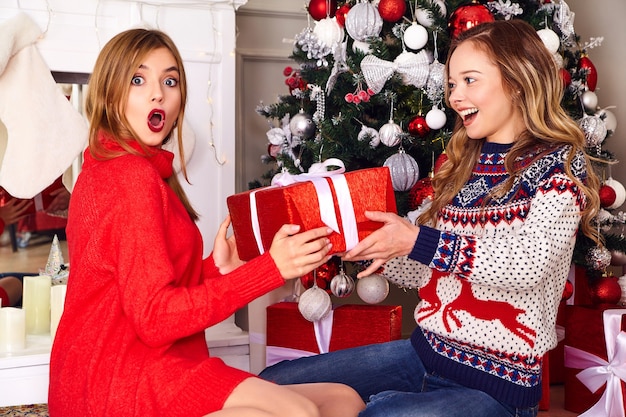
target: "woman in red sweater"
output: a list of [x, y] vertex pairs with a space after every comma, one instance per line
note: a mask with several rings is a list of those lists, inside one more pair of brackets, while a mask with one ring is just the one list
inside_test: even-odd
[[176, 127], [182, 171], [186, 178], [181, 130], [186, 98], [186, 82], [182, 59], [171, 39], [161, 31], [134, 29], [118, 34], [104, 47], [97, 60], [89, 84], [86, 108], [90, 123], [89, 149], [84, 153], [84, 163], [70, 202], [67, 237], [71, 268], [64, 313], [53, 344], [50, 367], [49, 413], [51, 417], [119, 416], [228, 416], [289, 417], [354, 416], [365, 406], [353, 390], [341, 384], [313, 384], [283, 387], [262, 380], [254, 375], [226, 366], [221, 359], [209, 356], [203, 329], [222, 321], [255, 298], [311, 270], [328, 260], [330, 246], [326, 227], [299, 233], [295, 225], [285, 225], [276, 235], [268, 253], [244, 264], [237, 256], [233, 237], [227, 238], [228, 218], [223, 222], [216, 237], [212, 255], [203, 260], [203, 240], [194, 222], [198, 218], [172, 171], [173, 154], [161, 148]]

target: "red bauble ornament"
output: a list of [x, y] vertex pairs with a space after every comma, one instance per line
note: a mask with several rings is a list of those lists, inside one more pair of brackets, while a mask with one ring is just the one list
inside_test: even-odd
[[600, 187], [599, 194], [601, 207], [608, 208], [614, 204], [617, 198], [617, 194], [614, 188], [605, 184]]
[[595, 91], [597, 84], [597, 79], [598, 75], [595, 67], [591, 60], [584, 54], [579, 61], [579, 69], [587, 71], [586, 82], [587, 86], [591, 91]]
[[448, 28], [450, 33], [450, 37], [454, 39], [461, 33], [470, 28], [480, 24], [495, 21], [494, 17], [486, 6], [485, 6], [474, 1], [472, 3], [458, 7], [451, 15], [448, 22]]
[[378, 7], [379, 13], [383, 20], [389, 22], [396, 22], [401, 19], [406, 11], [406, 4], [405, 0], [380, 0]]
[[448, 160], [448, 157], [445, 151], [439, 155], [434, 164], [433, 171], [433, 173], [437, 173], [443, 164], [444, 163]]
[[608, 276], [603, 276], [591, 285], [591, 299], [592, 303], [597, 305], [602, 304], [608, 304], [613, 305], [618, 304], [621, 298], [621, 288], [618, 282], [618, 278], [613, 275], [606, 275]]
[[345, 4], [338, 8], [335, 15], [337, 23], [342, 27], [346, 26], [345, 25], [345, 20], [346, 16], [350, 9], [350, 5], [346, 3], [347, 4]]
[[327, 17], [334, 17], [337, 10], [337, 0], [311, 0], [308, 7], [308, 11], [312, 18], [318, 21], [323, 19]]
[[427, 198], [433, 199], [434, 195], [434, 191], [432, 187], [430, 175], [428, 176], [417, 181], [417, 182], [410, 190], [408, 196], [408, 202], [409, 210], [414, 210], [418, 208], [424, 201]]
[[563, 83], [563, 86], [566, 88], [570, 85], [572, 80], [571, 75], [568, 70], [564, 68], [560, 68], [559, 73], [561, 79]]
[[306, 289], [311, 288], [313, 285], [314, 275], [316, 278], [316, 282], [318, 287], [330, 294], [331, 293], [330, 284], [333, 277], [339, 273], [339, 266], [334, 257], [331, 260], [320, 266], [314, 271], [308, 273], [301, 277], [301, 282]]
[[563, 301], [567, 300], [572, 297], [574, 290], [573, 283], [569, 280], [567, 280], [565, 285], [563, 293], [562, 298]]
[[416, 116], [409, 122], [408, 127], [408, 132], [415, 136], [421, 137], [425, 137], [430, 131], [430, 129], [427, 124], [425, 117], [420, 114]]

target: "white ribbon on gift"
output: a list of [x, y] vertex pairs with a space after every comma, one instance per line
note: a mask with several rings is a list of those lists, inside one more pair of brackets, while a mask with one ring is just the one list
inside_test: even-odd
[[606, 383], [606, 389], [598, 402], [584, 413], [579, 416], [584, 417], [625, 417], [621, 381], [626, 381], [626, 332], [621, 331], [621, 324], [622, 316], [626, 313], [626, 309], [612, 309], [603, 311], [604, 331], [608, 361], [582, 350], [569, 346], [565, 346], [565, 366], [577, 369], [584, 369], [576, 376], [591, 392], [595, 392]]
[[[333, 196], [327, 178], [331, 180], [335, 189], [342, 220], [343, 234], [346, 245], [346, 250], [353, 248], [358, 242], [358, 229], [349, 187], [344, 175], [346, 165], [340, 160], [333, 157], [323, 162], [312, 164], [308, 172], [295, 175], [284, 172], [278, 174], [273, 177], [270, 187], [285, 186], [300, 182], [310, 181], [315, 188], [322, 222], [336, 233], [340, 233], [337, 217], [333, 202]], [[255, 193], [268, 187], [250, 192], [250, 208], [252, 228], [260, 255], [264, 253], [260, 230], [260, 226]], [[329, 172], [328, 168], [333, 166], [340, 167]]]
[[379, 93], [383, 88], [386, 82], [396, 73], [400, 75], [405, 85], [412, 85], [418, 88], [424, 87], [427, 83], [430, 69], [430, 60], [428, 55], [424, 49], [418, 53], [414, 53], [405, 51], [398, 55], [393, 62], [383, 60], [373, 55], [368, 55], [364, 57], [360, 64], [363, 75], [367, 84], [375, 93]]
[[[290, 360], [317, 355], [318, 353], [314, 352], [276, 346], [266, 346], [266, 366], [270, 366], [275, 364], [284, 360]], [[333, 316], [333, 309], [323, 319], [313, 322], [316, 341], [320, 353], [328, 353], [332, 334]]]

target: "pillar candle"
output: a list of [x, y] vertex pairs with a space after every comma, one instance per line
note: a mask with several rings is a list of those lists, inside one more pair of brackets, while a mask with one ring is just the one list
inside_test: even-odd
[[37, 276], [25, 276], [23, 279], [23, 306], [26, 316], [26, 334], [47, 334], [50, 330], [50, 308], [51, 286], [51, 277], [47, 275], [39, 275]]
[[26, 335], [25, 312], [23, 309], [14, 307], [5, 307], [0, 309], [0, 353], [10, 353], [25, 349], [26, 341]]
[[53, 285], [51, 288], [51, 295], [50, 304], [51, 308], [50, 321], [50, 333], [53, 340], [64, 308], [67, 285], [63, 284], [58, 285]]

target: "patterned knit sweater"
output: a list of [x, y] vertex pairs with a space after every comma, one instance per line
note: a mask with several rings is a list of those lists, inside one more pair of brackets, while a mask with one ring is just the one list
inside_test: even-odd
[[[569, 270], [584, 197], [579, 188], [565, 173], [564, 166], [570, 147], [562, 147], [550, 151], [531, 164], [531, 157], [519, 162], [526, 166], [509, 193], [501, 198], [489, 199], [483, 208], [484, 199], [492, 189], [509, 177], [504, 167], [504, 158], [511, 145], [485, 143], [471, 178], [453, 200], [439, 214], [436, 228], [422, 226], [414, 248], [408, 257], [394, 259], [388, 263], [384, 273], [400, 285], [419, 288], [420, 301], [414, 314], [418, 325], [411, 337], [412, 343], [428, 370], [452, 379], [466, 386], [484, 391], [500, 401], [519, 407], [537, 405], [541, 395], [541, 370], [542, 356], [557, 344], [555, 326], [556, 314]], [[583, 156], [577, 155], [571, 167], [575, 176], [583, 180], [587, 174]]]
[[269, 254], [260, 256], [227, 275], [220, 274], [211, 257], [202, 260], [203, 248], [202, 237], [177, 197], [163, 179], [172, 175], [172, 153], [160, 151], [149, 157], [126, 154], [107, 161], [96, 160], [86, 151], [84, 166], [72, 194], [67, 229], [68, 248], [71, 267], [65, 309], [53, 344], [50, 367], [49, 412], [51, 417], [128, 416], [201, 416], [220, 409], [228, 396], [239, 383], [253, 375], [227, 366], [218, 358], [209, 357], [203, 330], [225, 319], [247, 303], [285, 282]]

